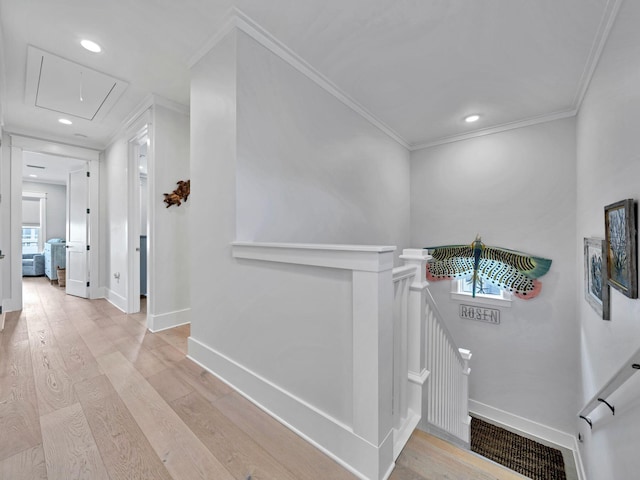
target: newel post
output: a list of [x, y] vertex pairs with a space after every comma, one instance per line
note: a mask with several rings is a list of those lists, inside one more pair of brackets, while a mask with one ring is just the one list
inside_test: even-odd
[[463, 417], [463, 422], [465, 425], [464, 434], [466, 442], [470, 442], [470, 430], [471, 418], [468, 414], [469, 410], [468, 406], [469, 392], [469, 377], [471, 370], [469, 366], [469, 362], [472, 356], [472, 354], [470, 350], [459, 348], [460, 354], [464, 362], [463, 366], [462, 391], [461, 402], [462, 400], [461, 410]]
[[410, 396], [410, 402], [414, 408], [418, 408], [417, 412], [421, 412], [422, 394], [422, 388], [429, 374], [426, 368], [425, 355], [425, 324], [426, 292], [429, 284], [426, 280], [426, 264], [431, 257], [424, 249], [404, 249], [400, 257], [406, 265], [414, 265], [417, 271], [413, 282], [410, 286], [408, 302], [408, 359], [409, 379], [412, 384], [419, 387], [415, 392], [418, 397], [414, 397], [413, 392]]

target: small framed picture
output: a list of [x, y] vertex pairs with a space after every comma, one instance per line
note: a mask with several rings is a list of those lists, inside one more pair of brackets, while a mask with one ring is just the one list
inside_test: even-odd
[[638, 298], [637, 277], [637, 263], [636, 210], [634, 199], [628, 199], [605, 206], [605, 232], [607, 263], [607, 276], [609, 285], [630, 298]]
[[606, 278], [607, 266], [607, 259], [605, 247], [605, 240], [597, 238], [584, 238], [585, 297], [586, 300], [603, 320], [610, 320], [609, 285]]

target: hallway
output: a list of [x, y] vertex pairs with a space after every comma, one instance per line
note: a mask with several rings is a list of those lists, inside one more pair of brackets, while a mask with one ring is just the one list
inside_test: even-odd
[[[356, 478], [340, 466], [185, 357], [189, 326], [152, 334], [146, 331], [145, 314], [125, 315], [103, 299], [92, 301], [65, 295], [63, 290], [41, 278], [24, 278], [25, 310], [8, 314], [6, 327], [0, 338], [0, 479], [197, 479], [341, 479]], [[436, 478], [495, 479], [523, 478], [511, 472], [418, 431], [398, 459], [398, 465], [390, 478], [396, 480], [420, 480]]]

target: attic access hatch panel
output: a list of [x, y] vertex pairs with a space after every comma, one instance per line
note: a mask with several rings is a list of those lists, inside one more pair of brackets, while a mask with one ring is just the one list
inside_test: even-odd
[[28, 50], [26, 96], [26, 104], [41, 108], [85, 119], [90, 121], [103, 119], [120, 97], [127, 87], [128, 83], [84, 66], [33, 47], [29, 45]]

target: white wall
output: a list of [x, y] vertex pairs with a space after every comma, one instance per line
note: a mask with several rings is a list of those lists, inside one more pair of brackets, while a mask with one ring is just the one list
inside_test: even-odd
[[[232, 383], [243, 381], [244, 390], [259, 403], [278, 409], [273, 399], [283, 391], [333, 420], [348, 425], [352, 416], [352, 399], [350, 395], [351, 323], [342, 313], [351, 309], [350, 275], [344, 272], [231, 259], [230, 243], [235, 240], [283, 242], [391, 244], [402, 248], [409, 243], [409, 153], [312, 81], [241, 31], [232, 31], [192, 68], [191, 115], [192, 233], [191, 237], [192, 287], [192, 339], [243, 371], [243, 378], [226, 378]], [[317, 431], [309, 432], [306, 417], [278, 411], [282, 418], [320, 443]], [[265, 392], [263, 381], [272, 386]]]
[[[102, 250], [104, 256], [105, 266], [101, 279], [108, 292], [108, 297], [122, 309], [122, 300], [127, 298], [127, 263], [128, 245], [127, 241], [128, 191], [127, 173], [128, 169], [128, 136], [124, 134], [114, 142], [104, 151], [104, 161], [100, 161], [101, 175], [101, 226], [101, 232], [104, 232]], [[120, 274], [120, 279], [115, 278], [113, 274]], [[115, 299], [121, 299], [119, 304]]]
[[66, 186], [63, 185], [24, 181], [22, 185], [23, 192], [43, 193], [47, 193], [46, 208], [46, 237], [45, 241], [52, 238], [59, 238], [66, 239]]
[[149, 326], [153, 331], [178, 325], [190, 321], [190, 275], [189, 236], [198, 234], [189, 230], [189, 211], [191, 207], [191, 199], [179, 206], [166, 207], [163, 194], [177, 189], [176, 181], [190, 179], [189, 154], [189, 115], [155, 104], [153, 108], [151, 143], [148, 156], [150, 161], [147, 187], [150, 195], [150, 201], [147, 207], [148, 215], [152, 220], [148, 238], [150, 248], [148, 262], [151, 266], [148, 282], [149, 297], [147, 307], [149, 318]]
[[[577, 246], [581, 247], [583, 237], [605, 237], [603, 207], [611, 203], [628, 198], [640, 199], [640, 154], [637, 115], [640, 110], [640, 70], [637, 65], [640, 54], [640, 3], [628, 1], [623, 3], [578, 116], [577, 130], [578, 174]], [[640, 300], [630, 299], [611, 288], [611, 321], [602, 321], [584, 300], [583, 287], [582, 255], [579, 251], [576, 260], [580, 266], [577, 273], [579, 314], [581, 326], [581, 346], [583, 386], [579, 408], [583, 406], [640, 345]], [[640, 376], [636, 374], [619, 392], [609, 399], [616, 407], [616, 416], [611, 416], [606, 407], [598, 407], [591, 416], [595, 423], [592, 432], [582, 420], [575, 420], [585, 439], [582, 445], [582, 455], [589, 479], [623, 480], [636, 477], [640, 466], [638, 428], [640, 424]]]
[[[150, 329], [156, 330], [181, 324], [189, 321], [190, 287], [188, 249], [188, 218], [189, 202], [179, 207], [165, 208], [163, 193], [172, 191], [176, 186], [176, 181], [189, 179], [189, 120], [188, 115], [154, 103], [151, 109], [141, 116], [127, 132], [123, 132], [104, 152], [101, 199], [103, 207], [101, 212], [105, 234], [102, 239], [105, 253], [106, 272], [102, 279], [107, 290], [107, 297], [122, 309], [126, 308], [128, 277], [128, 202], [129, 142], [147, 122], [150, 126], [149, 136], [151, 144], [147, 155], [150, 160], [147, 185], [151, 201], [146, 205], [148, 215], [152, 220], [149, 235], [149, 262], [151, 269], [148, 278], [148, 297], [147, 310]], [[119, 279], [114, 277], [115, 272], [121, 275]], [[133, 175], [138, 179], [137, 167]]]
[[238, 69], [237, 240], [396, 245], [401, 249], [407, 245], [409, 226], [409, 196], [407, 191], [409, 170], [407, 150], [370, 125], [354, 112], [248, 36], [243, 34], [238, 37], [239, 58]]
[[412, 246], [421, 247], [454, 244], [470, 244], [479, 232], [485, 244], [513, 249], [552, 259], [551, 270], [540, 279], [543, 285], [541, 295], [527, 301], [514, 298], [511, 308], [501, 308], [501, 325], [495, 325], [459, 319], [458, 303], [450, 298], [450, 280], [432, 282], [431, 289], [458, 346], [472, 350], [470, 397], [477, 402], [561, 431], [573, 433], [578, 381], [578, 326], [574, 301], [576, 288], [575, 195], [575, 119], [565, 119], [412, 152], [411, 191]]

